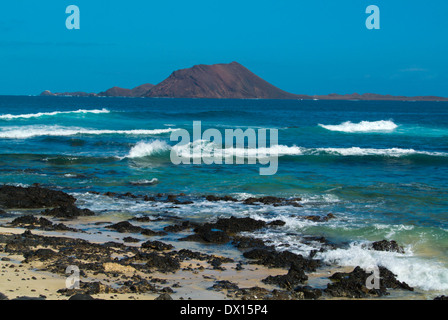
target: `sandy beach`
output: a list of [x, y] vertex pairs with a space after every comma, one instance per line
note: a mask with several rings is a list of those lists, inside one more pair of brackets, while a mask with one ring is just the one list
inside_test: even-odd
[[[22, 209], [13, 208], [2, 211], [0, 219], [0, 292], [9, 299], [39, 299], [52, 300], [83, 299], [152, 300], [157, 299], [172, 300], [292, 300], [315, 299], [427, 299], [432, 296], [419, 291], [396, 279], [394, 274], [385, 268], [380, 268], [381, 278], [378, 288], [367, 288], [367, 279], [371, 274], [359, 268], [341, 267], [325, 264], [311, 255], [306, 257], [270, 245], [266, 242], [250, 236], [249, 231], [277, 228], [285, 223], [279, 220], [269, 222], [248, 218], [217, 218], [212, 221], [197, 222], [162, 214], [127, 218], [119, 214], [99, 215], [87, 209], [80, 209], [74, 205], [76, 199], [66, 193], [34, 186], [28, 188], [7, 186], [1, 190], [5, 205], [13, 206], [22, 205]], [[372, 250], [399, 251], [404, 250], [393, 241], [381, 241], [372, 244]], [[272, 202], [279, 205], [297, 203], [298, 199], [282, 199], [269, 197], [249, 200], [245, 203]], [[177, 200], [177, 195], [158, 195], [162, 200], [153, 199], [149, 201], [169, 201], [180, 206], [189, 204]], [[237, 201], [229, 197], [208, 197], [208, 201]], [[322, 237], [316, 237], [308, 241], [319, 241], [329, 247], [335, 246]], [[318, 221], [337, 218], [310, 216], [306, 218]], [[66, 279], [73, 279], [79, 281], [75, 287]], [[107, 194], [112, 198], [124, 195]], [[126, 197], [136, 197], [127, 193]]]

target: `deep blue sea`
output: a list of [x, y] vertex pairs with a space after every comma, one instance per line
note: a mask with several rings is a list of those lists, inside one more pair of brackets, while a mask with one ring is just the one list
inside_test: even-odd
[[[218, 216], [247, 216], [267, 220], [283, 219], [287, 226], [266, 232], [258, 232], [256, 236], [299, 253], [306, 253], [319, 248], [319, 242], [311, 245], [302, 241], [304, 235], [324, 236], [343, 247], [317, 254], [326, 262], [344, 266], [362, 266], [383, 265], [398, 275], [398, 279], [422, 290], [448, 292], [448, 102], [265, 100], [236, 100], [46, 97], [0, 96], [0, 184], [28, 185], [39, 183], [46, 187], [59, 188], [76, 196], [80, 205], [102, 214], [121, 211], [131, 215], [162, 211], [181, 216], [208, 219]], [[259, 176], [260, 164], [228, 165], [173, 165], [170, 159], [170, 151], [175, 142], [170, 142], [170, 134], [180, 128], [191, 130], [194, 121], [201, 121], [203, 129], [278, 129], [279, 172], [271, 176]], [[168, 193], [184, 193], [195, 200], [194, 204], [171, 209], [165, 206], [147, 208], [148, 204], [134, 199], [112, 201], [109, 197], [93, 194], [88, 191], [145, 194]], [[247, 206], [240, 203], [208, 202], [199, 197], [207, 194], [228, 194], [240, 199], [261, 195], [302, 198], [303, 207]], [[395, 240], [406, 248], [405, 254], [368, 250], [363, 244], [383, 239]], [[326, 222], [315, 222], [299, 218], [309, 215], [325, 215], [332, 213], [337, 217]], [[204, 143], [199, 148], [213, 148], [212, 144]]]

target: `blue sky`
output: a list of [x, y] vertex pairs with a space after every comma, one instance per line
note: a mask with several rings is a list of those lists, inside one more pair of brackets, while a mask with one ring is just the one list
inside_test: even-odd
[[[290, 0], [226, 0], [156, 1], [88, 0], [2, 1], [0, 11], [0, 94], [37, 94], [46, 89], [56, 92], [71, 91], [98, 92], [114, 86], [131, 88], [144, 83], [156, 84], [169, 76], [172, 71], [198, 64], [224, 63], [238, 61], [258, 75], [284, 90], [299, 94], [358, 93], [370, 92], [400, 95], [433, 95], [448, 96], [448, 1], [442, 0], [423, 1], [409, 0], [316, 0], [312, 1]], [[373, 4], [381, 9], [381, 30], [369, 30], [365, 27], [366, 7]], [[67, 30], [65, 7], [74, 4], [81, 9], [81, 30]]]

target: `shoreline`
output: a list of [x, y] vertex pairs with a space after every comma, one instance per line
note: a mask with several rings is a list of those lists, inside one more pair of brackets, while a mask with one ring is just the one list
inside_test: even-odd
[[[53, 205], [54, 209], [46, 209], [37, 214], [39, 208], [22, 210], [20, 215], [0, 215], [0, 291], [10, 299], [28, 297], [52, 300], [65, 300], [76, 294], [81, 294], [95, 298], [125, 300], [132, 299], [153, 300], [157, 298], [181, 300], [244, 300], [361, 299], [432, 299], [431, 293], [416, 290], [399, 281], [386, 269], [388, 283], [381, 283], [379, 290], [369, 291], [365, 286], [367, 273], [351, 267], [331, 266], [313, 258], [294, 254], [286, 250], [278, 251], [260, 240], [246, 235], [248, 231], [281, 227], [282, 221], [265, 222], [249, 218], [217, 218], [214, 222], [206, 221], [199, 223], [163, 215], [139, 217], [128, 219], [92, 213], [74, 206], [75, 201], [60, 191], [53, 191], [35, 186], [29, 188], [11, 187], [9, 192], [44, 193], [49, 201], [68, 201], [73, 207]], [[64, 284], [68, 275], [64, 271], [68, 265], [79, 265], [81, 286], [80, 290], [68, 290]], [[280, 204], [284, 202], [299, 204], [299, 199], [287, 200], [273, 197], [245, 200], [250, 206], [259, 201]], [[399, 250], [397, 243], [379, 241], [377, 250]], [[166, 200], [181, 206], [186, 204], [169, 194]], [[209, 196], [208, 201], [234, 201], [230, 198]], [[344, 274], [348, 280], [335, 280], [335, 276]], [[311, 220], [334, 218], [310, 216]]]

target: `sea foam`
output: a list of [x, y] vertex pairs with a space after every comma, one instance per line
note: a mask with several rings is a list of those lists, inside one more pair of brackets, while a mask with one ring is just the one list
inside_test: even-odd
[[147, 157], [164, 152], [173, 150], [178, 155], [190, 156], [191, 158], [200, 157], [204, 158], [211, 157], [218, 155], [225, 157], [231, 156], [239, 158], [259, 158], [268, 157], [273, 155], [284, 156], [343, 156], [347, 157], [352, 156], [370, 156], [393, 157], [401, 157], [417, 155], [448, 157], [448, 153], [438, 152], [421, 151], [412, 149], [392, 148], [379, 149], [377, 148], [362, 148], [358, 147], [340, 148], [306, 148], [298, 146], [276, 145], [266, 148], [222, 148], [212, 142], [203, 140], [198, 140], [181, 146], [177, 145], [173, 147], [163, 140], [155, 140], [148, 142], [143, 141], [136, 144], [130, 151], [126, 157], [131, 158], [138, 158]]
[[426, 290], [448, 290], [448, 270], [446, 266], [440, 262], [433, 260], [424, 259], [413, 255], [412, 252], [404, 254], [389, 252], [370, 250], [360, 243], [352, 243], [348, 248], [332, 250], [318, 254], [317, 257], [322, 259], [328, 263], [334, 263], [338, 265], [367, 268], [375, 266], [383, 266], [396, 274], [399, 281], [403, 281], [411, 286]]
[[81, 134], [92, 135], [112, 134], [129, 135], [157, 135], [171, 132], [178, 129], [152, 129], [148, 130], [144, 129], [124, 130], [113, 130], [91, 129], [76, 127], [66, 127], [54, 125], [55, 126], [26, 126], [4, 127], [0, 132], [0, 138], [11, 139], [26, 139], [41, 136], [72, 136]]
[[54, 116], [66, 114], [103, 114], [110, 113], [110, 111], [104, 108], [100, 110], [99, 109], [89, 110], [80, 109], [75, 111], [61, 111], [47, 112], [43, 112], [31, 114], [22, 114], [16, 115], [10, 114], [0, 115], [0, 119], [5, 120], [26, 119], [43, 117], [44, 116]]
[[319, 126], [328, 130], [333, 131], [352, 133], [373, 132], [391, 132], [395, 130], [398, 126], [393, 121], [389, 120], [381, 120], [379, 121], [362, 121], [358, 123], [353, 123], [349, 121], [342, 123], [338, 125], [327, 125], [319, 124]]

